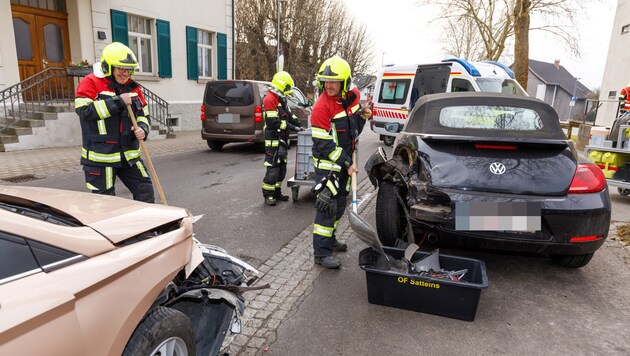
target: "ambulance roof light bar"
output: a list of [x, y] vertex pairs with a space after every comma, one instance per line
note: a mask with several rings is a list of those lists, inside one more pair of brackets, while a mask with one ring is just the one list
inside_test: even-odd
[[441, 61], [444, 62], [456, 62], [463, 66], [471, 76], [481, 76], [480, 72], [469, 62], [465, 60], [458, 58], [448, 58]]
[[515, 78], [514, 72], [508, 67], [502, 63], [501, 63], [497, 61], [485, 61], [483, 62], [494, 64], [500, 67], [504, 70], [505, 70], [508, 75], [513, 79]]

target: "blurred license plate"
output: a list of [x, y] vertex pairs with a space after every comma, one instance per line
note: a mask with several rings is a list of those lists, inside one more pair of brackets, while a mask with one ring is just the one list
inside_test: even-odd
[[220, 123], [239, 123], [240, 121], [240, 116], [241, 115], [237, 114], [223, 113], [225, 114], [219, 114], [217, 118], [217, 122]]
[[541, 203], [536, 202], [456, 202], [455, 209], [455, 229], [462, 231], [527, 231], [532, 232], [541, 230]]

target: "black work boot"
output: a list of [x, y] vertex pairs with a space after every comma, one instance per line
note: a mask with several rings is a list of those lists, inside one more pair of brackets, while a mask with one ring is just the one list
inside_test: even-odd
[[277, 199], [275, 197], [271, 196], [267, 196], [264, 201], [265, 205], [270, 206], [276, 206], [277, 202]]
[[347, 251], [347, 244], [339, 242], [339, 241], [335, 239], [333, 242], [332, 249], [332, 251], [337, 252], [343, 252]]
[[341, 262], [335, 257], [331, 255], [332, 256], [316, 257], [314, 259], [315, 264], [318, 264], [325, 268], [330, 269], [336, 269], [340, 268], [341, 264]]
[[278, 188], [275, 192], [274, 196], [277, 200], [278, 201], [287, 201], [289, 200], [289, 196], [287, 195], [283, 195], [281, 191]]

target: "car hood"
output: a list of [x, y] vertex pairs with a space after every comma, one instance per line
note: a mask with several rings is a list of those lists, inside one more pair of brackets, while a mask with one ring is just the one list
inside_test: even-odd
[[115, 244], [159, 226], [190, 216], [186, 209], [145, 203], [117, 197], [45, 188], [16, 186], [0, 186], [0, 194], [45, 205], [70, 215], [84, 225], [88, 226], [101, 234]]

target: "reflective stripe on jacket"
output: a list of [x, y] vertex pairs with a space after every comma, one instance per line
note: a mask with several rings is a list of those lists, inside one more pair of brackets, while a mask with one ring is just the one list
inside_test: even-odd
[[[357, 134], [361, 132], [366, 121], [358, 118], [356, 114], [360, 108], [360, 92], [355, 88], [346, 94], [345, 107], [342, 99], [328, 96], [325, 92], [319, 97], [313, 108], [311, 119], [311, 124], [313, 145], [312, 149], [315, 167], [324, 170], [331, 170], [339, 172], [342, 168], [346, 169], [352, 165], [351, 155], [354, 148], [354, 138], [351, 131], [355, 129]], [[354, 128], [351, 120], [354, 120]]]
[[287, 144], [289, 143], [287, 130], [295, 130], [295, 126], [301, 126], [299, 121], [289, 110], [285, 102], [281, 102], [276, 94], [269, 90], [263, 101], [263, 108], [265, 148], [268, 150], [275, 151], [279, 144], [279, 140], [284, 140]]
[[123, 165], [123, 157], [129, 165], [134, 164], [140, 157], [139, 143], [132, 130], [132, 125], [126, 105], [118, 96], [123, 93], [131, 93], [132, 99], [132, 106], [139, 127], [145, 131], [145, 136], [148, 136], [150, 129], [150, 118], [147, 104], [139, 85], [131, 80], [124, 85], [117, 84], [111, 77], [99, 78], [91, 74], [81, 80], [77, 88], [75, 103], [75, 111], [79, 115], [82, 132], [82, 148], [81, 163], [85, 165], [110, 166], [119, 167]]

